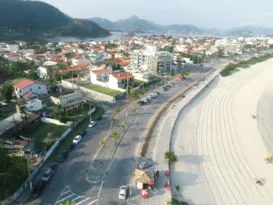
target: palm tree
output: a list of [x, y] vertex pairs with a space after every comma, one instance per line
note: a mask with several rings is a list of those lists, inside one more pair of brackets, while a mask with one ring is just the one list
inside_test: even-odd
[[125, 130], [126, 124], [127, 123], [123, 122], [122, 123], [120, 126], [123, 131]]
[[100, 143], [101, 146], [103, 146], [107, 143], [106, 142], [105, 140], [101, 140]]
[[117, 115], [121, 112], [121, 108], [119, 107], [116, 108]]
[[165, 160], [166, 158], [169, 162], [170, 163], [174, 163], [178, 161], [178, 159], [174, 152], [166, 152], [165, 155]]
[[119, 134], [116, 130], [111, 133], [111, 137], [117, 140], [119, 138]]
[[58, 205], [72, 205], [72, 202], [67, 200], [65, 201], [64, 201]]

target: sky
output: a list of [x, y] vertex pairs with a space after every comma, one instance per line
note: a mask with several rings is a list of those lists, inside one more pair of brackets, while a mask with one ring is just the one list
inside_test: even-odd
[[191, 24], [205, 28], [216, 28], [223, 29], [242, 26], [249, 26], [273, 27], [273, 0], [186, 0], [107, 0], [41, 0], [56, 7], [70, 16], [76, 18], [81, 18], [102, 17], [114, 21], [127, 18], [133, 15], [149, 20], [159, 24]]

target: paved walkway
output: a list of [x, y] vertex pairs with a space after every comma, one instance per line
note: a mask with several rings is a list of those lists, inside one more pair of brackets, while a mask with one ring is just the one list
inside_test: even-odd
[[157, 190], [150, 193], [150, 197], [144, 200], [140, 195], [140, 190], [132, 189], [132, 196], [128, 199], [127, 203], [131, 205], [164, 205], [166, 201], [171, 202], [172, 196], [171, 191], [166, 189], [164, 186], [166, 182], [170, 182], [173, 187], [172, 188], [176, 185], [175, 182], [171, 183], [171, 179], [165, 175], [165, 171], [169, 170], [169, 166], [168, 162], [164, 157], [164, 153], [170, 150], [171, 136], [172, 130], [175, 125], [176, 118], [181, 109], [190, 102], [192, 98], [198, 94], [206, 85], [209, 82], [219, 73], [217, 71], [210, 76], [209, 75], [207, 80], [201, 82], [187, 93], [185, 98], [181, 102], [181, 98], [174, 109], [167, 110], [166, 113], [168, 113], [164, 119], [160, 120], [155, 131], [154, 135], [157, 135], [156, 149], [153, 154], [150, 152], [148, 157], [154, 158], [155, 166], [150, 169], [160, 171], [159, 178], [156, 182], [156, 186]]
[[[89, 170], [86, 176], [86, 180], [90, 182], [91, 183], [97, 183], [101, 182], [104, 178], [107, 172], [107, 169], [115, 153], [118, 146], [127, 130], [132, 122], [133, 122], [141, 108], [137, 106], [136, 102], [132, 102], [134, 103], [129, 104], [128, 108], [124, 109], [120, 112], [112, 123], [112, 124], [109, 130], [109, 135], [105, 137], [105, 145], [101, 146], [101, 147], [93, 160]], [[117, 138], [109, 137], [113, 131], [116, 131], [118, 134]]]

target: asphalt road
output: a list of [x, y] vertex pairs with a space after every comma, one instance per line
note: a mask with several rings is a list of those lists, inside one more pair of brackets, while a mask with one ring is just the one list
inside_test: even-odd
[[69, 154], [67, 158], [63, 163], [59, 164], [58, 168], [51, 180], [49, 181], [40, 197], [36, 199], [29, 199], [26, 204], [31, 204], [52, 205], [61, 200], [66, 199], [72, 200], [76, 203], [83, 202], [79, 205], [85, 205], [89, 204], [96, 199], [98, 195], [99, 185], [93, 185], [87, 182], [85, 179], [86, 170], [90, 167], [90, 164], [95, 154], [99, 148], [99, 142], [107, 135], [110, 125], [107, 115], [100, 121], [99, 121], [95, 127], [87, 129], [87, 134], [77, 146]]
[[[178, 83], [168, 91], [161, 91], [159, 88], [160, 96], [152, 101], [150, 105], [143, 106], [143, 110], [138, 116], [130, 127], [129, 130], [125, 135], [116, 153], [112, 162], [109, 167], [107, 175], [103, 183], [98, 202], [99, 205], [103, 205], [126, 204], [125, 200], [118, 200], [118, 194], [120, 186], [125, 185], [129, 185], [136, 163], [136, 158], [137, 148], [142, 138], [143, 133], [148, 123], [157, 109], [163, 105], [167, 100], [187, 86], [185, 85], [200, 78], [203, 74], [207, 72], [210, 68], [204, 67], [199, 70], [200, 73], [193, 73], [189, 79], [181, 83]], [[196, 66], [196, 70], [198, 70], [199, 66]]]
[[[154, 99], [152, 104], [143, 107], [143, 111], [137, 118], [131, 126], [129, 130], [124, 137], [120, 146], [117, 151], [101, 190], [101, 184], [91, 184], [85, 180], [86, 170], [89, 168], [93, 158], [99, 148], [99, 142], [107, 135], [110, 126], [109, 115], [114, 112], [115, 112], [113, 107], [100, 122], [93, 128], [89, 128], [85, 137], [69, 155], [65, 162], [59, 165], [57, 170], [52, 178], [39, 198], [34, 199], [30, 198], [25, 204], [32, 205], [49, 205], [58, 204], [64, 200], [71, 200], [77, 205], [90, 205], [96, 203], [100, 194], [98, 204], [122, 204], [123, 202], [117, 200], [118, 191], [120, 186], [124, 184], [129, 184], [132, 173], [135, 167], [135, 156], [138, 144], [147, 125], [152, 116], [156, 111], [165, 101], [178, 92], [184, 87], [184, 83], [171, 88], [167, 93], [160, 90], [161, 94], [157, 99]], [[205, 73], [208, 69], [204, 63], [203, 69], [196, 65], [190, 65], [187, 68], [200, 73], [193, 73], [187, 84], [197, 79], [202, 76], [201, 72]], [[216, 61], [211, 64], [213, 66], [219, 65], [220, 61]]]

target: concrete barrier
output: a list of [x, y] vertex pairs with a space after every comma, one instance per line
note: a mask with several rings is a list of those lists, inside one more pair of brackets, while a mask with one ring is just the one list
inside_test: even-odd
[[86, 88], [76, 84], [74, 84], [68, 81], [62, 80], [61, 83], [66, 87], [76, 89], [94, 96], [100, 99], [110, 102], [115, 102], [115, 97], [99, 92]]

